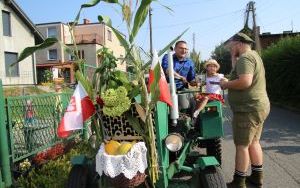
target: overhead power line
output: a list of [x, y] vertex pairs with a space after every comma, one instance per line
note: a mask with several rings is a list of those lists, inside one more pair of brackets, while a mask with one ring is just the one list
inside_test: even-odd
[[183, 25], [198, 23], [212, 20], [218, 18], [228, 15], [236, 14], [237, 13], [246, 10], [244, 9], [240, 9], [235, 11], [230, 12], [215, 16], [211, 17], [204, 18], [196, 20], [190, 21], [179, 23], [167, 25], [161, 26], [157, 26], [152, 29], [155, 29], [166, 28], [178, 26]]

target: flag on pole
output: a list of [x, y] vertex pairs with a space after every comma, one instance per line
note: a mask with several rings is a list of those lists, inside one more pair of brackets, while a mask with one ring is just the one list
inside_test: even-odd
[[170, 106], [172, 106], [172, 103], [171, 96], [169, 88], [165, 75], [159, 62], [158, 54], [157, 53], [154, 49], [153, 56], [151, 67], [149, 73], [149, 81], [148, 85], [150, 89], [150, 87], [155, 79], [155, 75], [154, 70], [157, 64], [159, 64], [160, 68], [160, 75], [161, 75], [159, 80], [158, 83], [160, 93], [159, 100], [166, 103]]
[[92, 102], [83, 86], [82, 86], [80, 82], [78, 82], [78, 84], [70, 100], [69, 104], [61, 121], [58, 127], [57, 133], [60, 138], [64, 138], [68, 137], [71, 131], [74, 130], [82, 129], [84, 121], [85, 121], [91, 117], [95, 112], [95, 108]]

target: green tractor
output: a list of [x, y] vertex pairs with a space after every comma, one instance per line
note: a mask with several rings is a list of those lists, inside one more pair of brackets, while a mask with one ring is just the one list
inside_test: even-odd
[[[165, 157], [161, 157], [161, 161], [165, 161], [164, 167], [165, 173], [160, 182], [162, 185], [157, 187], [175, 187], [179, 184], [189, 185], [186, 187], [194, 187], [221, 188], [226, 186], [220, 167], [221, 163], [221, 136], [223, 135], [222, 120], [222, 104], [218, 101], [213, 101], [208, 103], [195, 122], [185, 113], [179, 113], [179, 118], [176, 127], [169, 125], [169, 129], [167, 131], [163, 130], [159, 130], [160, 134], [161, 142], [163, 153], [169, 153]], [[190, 95], [191, 91], [185, 91], [179, 94], [180, 97]], [[190, 182], [185, 180], [190, 176]], [[181, 111], [185, 111], [187, 109], [181, 109]]]
[[[218, 188], [227, 187], [220, 167], [221, 163], [221, 136], [223, 135], [222, 120], [222, 104], [218, 101], [213, 101], [208, 103], [195, 123], [193, 124], [190, 117], [185, 113], [179, 113], [179, 119], [175, 128], [173, 125], [165, 126], [171, 123], [169, 117], [167, 104], [158, 102], [155, 113], [155, 121], [157, 145], [160, 167], [160, 178], [156, 185], [157, 188], [178, 187], [191, 187]], [[83, 156], [79, 156], [72, 159], [73, 167], [69, 176], [69, 187], [91, 187], [97, 185], [94, 181], [98, 181], [95, 171], [95, 162], [87, 159]], [[108, 125], [114, 121], [108, 117], [104, 119]], [[195, 91], [186, 91], [178, 95], [187, 95]], [[131, 136], [132, 139], [137, 139], [137, 136]], [[120, 140], [125, 139], [122, 134]], [[124, 122], [123, 126], [126, 126], [126, 122]], [[182, 109], [184, 112], [186, 109]]]
[[[223, 134], [222, 103], [218, 101], [210, 101], [201, 112], [197, 119], [193, 120], [189, 112], [192, 107], [192, 100], [193, 93], [200, 91], [188, 90], [177, 92], [174, 88], [174, 78], [170, 78], [171, 90], [171, 94], [173, 101], [173, 107], [169, 108], [165, 103], [158, 102], [153, 114], [154, 118], [157, 151], [160, 170], [160, 176], [154, 187], [161, 188], [173, 187], [208, 188], [224, 188], [226, 185], [221, 169], [221, 138]], [[83, 156], [77, 156], [72, 162], [74, 166], [71, 171], [69, 176], [68, 187], [72, 188], [97, 187], [114, 187], [107, 183], [105, 175], [100, 177], [95, 171], [95, 164], [94, 160], [88, 160]], [[130, 126], [124, 115], [119, 119], [107, 117], [101, 114], [99, 118], [104, 126], [105, 134], [117, 140], [135, 140], [141, 138]], [[127, 187], [119, 183], [118, 187]], [[138, 187], [149, 187], [143, 184]], [[169, 75], [173, 75], [172, 71]], [[132, 113], [136, 113], [133, 109]]]

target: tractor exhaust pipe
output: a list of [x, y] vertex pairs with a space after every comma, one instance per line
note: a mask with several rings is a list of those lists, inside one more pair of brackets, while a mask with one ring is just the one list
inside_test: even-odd
[[173, 105], [170, 110], [170, 118], [172, 122], [172, 125], [175, 126], [177, 125], [177, 119], [179, 118], [178, 103], [178, 97], [176, 93], [176, 89], [174, 77], [173, 60], [172, 53], [170, 50], [168, 53], [168, 66], [169, 78], [171, 94], [172, 101]]

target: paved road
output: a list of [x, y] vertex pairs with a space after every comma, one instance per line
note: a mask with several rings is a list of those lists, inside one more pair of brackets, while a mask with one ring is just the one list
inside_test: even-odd
[[[300, 114], [292, 112], [273, 106], [269, 116], [265, 123], [264, 132], [262, 138], [262, 143], [264, 154], [264, 159], [265, 181], [264, 188], [300, 188]], [[235, 153], [232, 138], [232, 133], [229, 119], [231, 115], [227, 107], [224, 111], [226, 118], [224, 127], [225, 131], [225, 136], [223, 144], [223, 169], [226, 181], [228, 182], [232, 180], [232, 176], [234, 169], [234, 157]]]

